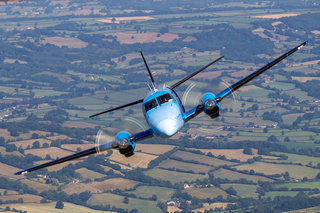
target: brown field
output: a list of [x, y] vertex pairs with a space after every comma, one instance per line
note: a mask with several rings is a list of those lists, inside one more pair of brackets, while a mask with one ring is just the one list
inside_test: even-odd
[[11, 140], [15, 138], [16, 137], [13, 137], [11, 136], [9, 131], [6, 129], [0, 129], [0, 136], [5, 138], [5, 140]]
[[72, 183], [67, 185], [63, 190], [64, 191], [69, 194], [78, 193], [80, 193], [88, 190], [92, 193], [101, 193], [107, 190], [113, 190], [117, 189], [124, 190], [133, 188], [133, 187], [139, 183], [139, 182], [121, 178], [111, 178], [113, 179], [108, 179], [101, 182], [82, 183], [78, 183], [74, 184]]
[[175, 206], [167, 206], [167, 212], [170, 213], [182, 212], [182, 210]]
[[78, 147], [79, 148], [82, 150], [88, 149], [93, 147], [96, 145], [92, 144], [65, 144], [60, 146], [64, 149], [67, 149], [72, 151], [75, 152], [76, 152]]
[[126, 44], [143, 43], [150, 43], [158, 41], [168, 42], [172, 42], [174, 39], [178, 39], [180, 37], [176, 34], [167, 33], [163, 34], [162, 35], [161, 33], [159, 37], [157, 36], [159, 33], [154, 32], [138, 33], [134, 31], [129, 31], [127, 32], [120, 32], [109, 34], [108, 35], [116, 36], [118, 41], [122, 44]]
[[311, 80], [320, 80], [320, 77], [292, 77], [293, 80], [296, 80], [304, 83], [305, 82]]
[[1, 198], [2, 201], [16, 201], [20, 198], [22, 198], [25, 203], [39, 203], [42, 198], [43, 197], [35, 195], [29, 194], [24, 194], [22, 195], [2, 195]]
[[287, 13], [289, 14], [274, 14], [266, 15], [254, 16], [251, 18], [258, 18], [273, 19], [277, 19], [285, 17], [291, 17], [301, 15], [299, 14], [293, 14]]
[[56, 136], [51, 136], [46, 138], [46, 139], [51, 140], [58, 140], [61, 139], [59, 140], [69, 139], [73, 139], [65, 135], [54, 135]]
[[76, 172], [80, 173], [84, 180], [85, 179], [92, 179], [104, 177], [106, 175], [93, 171], [89, 170], [86, 168], [83, 168], [75, 170]]
[[140, 151], [146, 153], [154, 154], [156, 155], [160, 155], [173, 149], [176, 146], [171, 145], [167, 145], [151, 144], [147, 144], [140, 143], [136, 144], [136, 151]]
[[271, 182], [274, 180], [265, 177], [253, 175], [242, 174], [242, 173], [237, 172], [225, 169], [224, 170], [223, 168], [213, 172], [214, 177], [217, 178], [222, 178], [222, 179], [226, 178], [230, 180], [239, 180], [243, 178], [243, 179], [247, 179], [257, 183], [259, 181], [267, 181]]
[[48, 143], [50, 146], [51, 142], [51, 141], [46, 139], [40, 138], [39, 139], [23, 140], [24, 141], [11, 142], [11, 143], [16, 145], [17, 147], [21, 147], [20, 146], [24, 149], [25, 149], [29, 146], [31, 148], [32, 148], [32, 144], [36, 141], [39, 141], [40, 145], [41, 148], [44, 143]]
[[19, 193], [17, 191], [4, 189], [0, 189], [0, 193], [3, 194], [5, 190], [6, 192], [7, 190], [7, 195], [16, 195]]
[[112, 18], [102, 19], [97, 20], [97, 21], [105, 23], [115, 23], [119, 24], [119, 23], [128, 21], [145, 20], [151, 20], [155, 18], [148, 16], [136, 16], [134, 17], [116, 17]]
[[215, 198], [220, 195], [224, 197], [225, 198], [227, 197], [227, 193], [219, 188], [212, 186], [214, 187], [208, 188], [189, 188], [184, 190], [184, 191], [192, 196], [196, 197], [200, 199], [202, 199], [211, 198], [211, 199]]
[[207, 72], [198, 74], [196, 77], [193, 78], [197, 79], [211, 79], [219, 77], [221, 75], [222, 71], [215, 71], [211, 72]]
[[45, 158], [47, 154], [49, 155], [54, 159], [58, 157], [59, 158], [63, 157], [67, 155], [73, 154], [73, 152], [67, 151], [64, 150], [56, 147], [48, 147], [50, 148], [33, 149], [29, 150], [25, 150], [25, 154], [29, 154], [29, 153], [40, 157]]
[[126, 165], [130, 167], [136, 167], [147, 168], [148, 165], [150, 161], [158, 157], [158, 156], [137, 152], [132, 156], [128, 158], [121, 154], [117, 151], [113, 151], [113, 154], [108, 158], [111, 160], [115, 162], [118, 162], [124, 165]]
[[21, 179], [21, 177], [16, 175], [14, 175], [14, 173], [19, 171], [19, 169], [15, 167], [5, 164], [0, 162], [0, 176], [5, 177], [12, 179]]
[[56, 37], [47, 37], [43, 43], [49, 43], [55, 45], [59, 47], [65, 46], [71, 48], [83, 48], [87, 46], [88, 44], [89, 43], [79, 40], [81, 39], [76, 38], [72, 38]]
[[71, 121], [67, 121], [63, 123], [64, 128], [65, 127], [69, 127], [73, 128], [71, 127], [80, 128], [93, 128], [97, 126], [98, 126], [98, 125], [85, 122]]
[[248, 86], [244, 86], [239, 89], [239, 91], [243, 92], [248, 91], [252, 89], [261, 89], [261, 88], [254, 85], [250, 85]]
[[246, 161], [254, 157], [261, 156], [265, 159], [278, 159], [277, 157], [260, 155], [257, 154], [257, 149], [252, 149], [253, 155], [248, 155], [243, 153], [243, 149], [192, 149], [194, 150], [198, 150], [206, 154], [207, 154], [210, 152], [215, 156], [220, 156], [218, 155], [224, 156], [228, 159], [236, 159], [241, 161], [242, 162]]
[[317, 65], [319, 62], [320, 64], [320, 60], [312, 60], [314, 61], [310, 61], [298, 63], [292, 65], [292, 66], [297, 67], [301, 66], [302, 64], [302, 66]]
[[320, 30], [313, 30], [315, 31], [310, 31], [313, 33], [318, 35], [319, 33], [320, 35]]
[[24, 155], [18, 151], [8, 152], [6, 152], [6, 148], [4, 147], [0, 147], [0, 154], [5, 155], [14, 155], [18, 156], [23, 157]]
[[39, 193], [44, 192], [42, 191], [55, 190], [58, 188], [49, 184], [45, 184], [37, 181], [33, 181], [28, 179], [24, 179], [22, 180], [21, 181], [21, 182], [27, 185], [31, 188], [35, 190]]
[[232, 72], [232, 77], [242, 78], [252, 73], [252, 71], [246, 70], [241, 70], [243, 71]]

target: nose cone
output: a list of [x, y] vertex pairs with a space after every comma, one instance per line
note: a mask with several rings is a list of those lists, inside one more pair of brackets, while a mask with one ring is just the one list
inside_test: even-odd
[[161, 136], [165, 137], [169, 137], [175, 134], [181, 127], [181, 125], [179, 125], [178, 121], [173, 119], [167, 118], [169, 119], [167, 119], [160, 121], [158, 125], [157, 124], [157, 129], [159, 132]]

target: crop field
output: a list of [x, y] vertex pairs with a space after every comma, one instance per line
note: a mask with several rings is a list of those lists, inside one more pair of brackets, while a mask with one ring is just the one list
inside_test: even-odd
[[32, 148], [32, 144], [36, 141], [40, 141], [39, 142], [41, 148], [45, 142], [46, 143], [50, 146], [51, 142], [51, 140], [49, 140], [42, 138], [38, 138], [40, 139], [23, 140], [23, 141], [12, 142], [13, 145], [14, 143], [17, 147], [21, 147], [20, 146], [25, 149], [29, 146], [29, 148]]
[[200, 199], [212, 198], [211, 199], [218, 197], [220, 195], [225, 198], [227, 195], [227, 193], [219, 188], [212, 186], [214, 187], [208, 188], [189, 188], [184, 190], [184, 191], [192, 196], [198, 197]]
[[17, 194], [15, 195], [2, 195], [1, 198], [2, 201], [18, 201], [19, 198], [23, 199], [24, 203], [39, 203], [42, 198], [43, 197], [35, 195], [29, 194], [25, 194], [21, 195]]
[[287, 171], [289, 172], [290, 176], [297, 179], [301, 179], [305, 177], [309, 178], [313, 178], [317, 175], [320, 170], [302, 166], [293, 165], [279, 164], [275, 164], [259, 162], [255, 162], [255, 163], [247, 165], [241, 165], [233, 167], [239, 170], [254, 170], [255, 172], [262, 173], [266, 175], [280, 174], [283, 173], [283, 174]]
[[207, 177], [207, 175], [193, 174], [181, 172], [170, 171], [158, 168], [154, 168], [156, 169], [152, 169], [145, 172], [143, 173], [146, 175], [156, 179], [165, 180], [169, 181], [174, 184], [175, 183], [179, 183], [186, 181], [190, 181], [198, 179], [202, 179]]
[[28, 154], [30, 153], [31, 154], [44, 158], [48, 155], [52, 158], [54, 159], [58, 157], [59, 158], [64, 157], [64, 156], [72, 154], [73, 152], [68, 151], [55, 147], [50, 147], [48, 148], [34, 149], [26, 150], [25, 153]]
[[129, 200], [128, 204], [123, 203], [124, 197], [119, 195], [108, 193], [104, 193], [102, 194], [93, 194], [91, 198], [88, 201], [89, 204], [94, 205], [106, 205], [117, 206], [118, 208], [133, 209], [138, 209], [139, 212], [147, 213], [150, 212], [158, 212], [160, 213], [160, 209], [156, 207], [157, 202], [155, 201], [142, 200], [142, 199], [129, 198]]
[[253, 175], [249, 175], [233, 171], [225, 169], [222, 168], [222, 169], [217, 170], [211, 173], [213, 174], [215, 178], [220, 178], [224, 179], [225, 178], [229, 180], [235, 180], [246, 179], [257, 183], [259, 181], [265, 181], [270, 182], [274, 181], [272, 179], [261, 176]]
[[12, 175], [20, 169], [14, 167], [0, 162], [0, 171], [1, 171], [0, 175], [1, 177], [5, 177], [15, 179], [20, 179], [20, 178], [14, 175]]

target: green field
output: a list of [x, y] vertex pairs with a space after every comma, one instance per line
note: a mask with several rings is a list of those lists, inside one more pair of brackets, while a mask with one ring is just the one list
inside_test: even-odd
[[184, 191], [192, 196], [196, 197], [200, 199], [202, 199], [211, 198], [211, 199], [215, 198], [219, 196], [226, 198], [227, 195], [228, 194], [219, 188], [212, 186], [214, 187], [208, 188], [189, 188], [184, 190]]
[[315, 178], [317, 174], [318, 174], [320, 170], [307, 167], [303, 166], [294, 165], [280, 164], [275, 164], [260, 162], [254, 162], [256, 163], [245, 165], [235, 166], [234, 168], [238, 170], [254, 170], [255, 172], [262, 173], [266, 175], [283, 174], [287, 171], [289, 172], [290, 176], [297, 179], [301, 179], [305, 177], [311, 178]]
[[132, 209], [138, 209], [139, 212], [147, 213], [152, 212], [160, 212], [160, 209], [156, 207], [157, 202], [156, 201], [152, 201], [133, 198], [129, 198], [129, 200], [128, 204], [124, 203], [123, 204], [124, 197], [119, 195], [107, 193], [102, 193], [104, 194], [93, 194], [89, 200], [88, 199], [88, 204], [93, 205], [108, 205], [115, 206], [119, 208]]
[[315, 189], [320, 189], [320, 181], [313, 181], [311, 182], [305, 182], [293, 183], [281, 184], [277, 185], [278, 188], [283, 187], [285, 187], [289, 189], [287, 190], [298, 189], [296, 188], [304, 189], [302, 188]]
[[130, 193], [134, 194], [138, 197], [141, 197], [147, 199], [151, 198], [154, 195], [156, 195], [158, 199], [158, 201], [165, 202], [170, 200], [175, 190], [170, 188], [153, 186], [139, 186], [133, 191], [128, 193]]
[[172, 168], [176, 170], [188, 171], [192, 171], [196, 173], [208, 173], [211, 169], [212, 171], [213, 167], [201, 165], [199, 164], [189, 163], [185, 163], [180, 161], [172, 160], [166, 160], [162, 162], [158, 165], [161, 168], [170, 169]]
[[181, 172], [170, 171], [158, 168], [154, 168], [156, 169], [152, 169], [145, 172], [143, 173], [146, 175], [156, 179], [169, 181], [174, 184], [175, 183], [181, 183], [185, 181], [192, 181], [198, 179], [203, 179], [207, 177], [207, 175], [193, 174]]
[[221, 184], [221, 188], [225, 189], [224, 190], [229, 188], [230, 187], [234, 188], [237, 192], [237, 196], [244, 197], [249, 197], [256, 198], [258, 197], [258, 193], [257, 195], [256, 190], [258, 186], [256, 185], [237, 184], [236, 184]]
[[213, 174], [215, 178], [220, 178], [224, 179], [225, 178], [229, 180], [235, 180], [246, 179], [255, 182], [262, 181], [266, 181], [270, 182], [274, 181], [272, 179], [261, 176], [253, 175], [249, 175], [233, 171], [225, 169], [222, 168], [222, 169], [217, 170], [211, 173]]

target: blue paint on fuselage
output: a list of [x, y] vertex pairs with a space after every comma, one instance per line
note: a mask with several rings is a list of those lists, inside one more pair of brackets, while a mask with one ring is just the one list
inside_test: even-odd
[[[154, 134], [159, 137], [170, 137], [175, 134], [181, 129], [185, 122], [183, 118], [184, 109], [180, 101], [178, 96], [169, 88], [161, 88], [148, 94], [148, 96], [144, 100], [143, 105], [143, 110], [145, 118], [149, 125], [152, 129]], [[153, 99], [157, 100], [157, 106], [151, 109], [146, 112], [144, 104]], [[165, 94], [169, 94], [172, 99], [165, 103], [159, 104], [157, 98]]]

